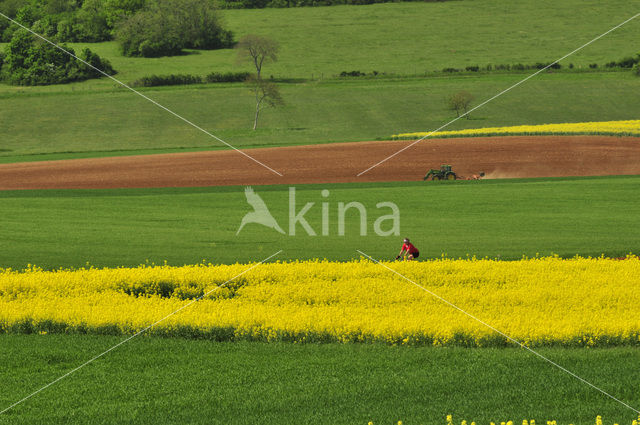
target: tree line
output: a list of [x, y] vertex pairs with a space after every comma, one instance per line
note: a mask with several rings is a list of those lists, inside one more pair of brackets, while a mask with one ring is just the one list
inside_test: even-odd
[[[0, 0], [0, 11], [32, 31], [59, 45], [74, 55], [74, 51], [63, 43], [70, 42], [97, 42], [115, 39], [119, 42], [122, 54], [126, 56], [157, 57], [183, 54], [184, 49], [215, 49], [233, 47], [233, 33], [223, 28], [213, 0]], [[57, 48], [10, 21], [0, 17], [0, 41], [9, 43], [0, 55], [0, 79], [11, 84], [22, 85], [37, 85], [63, 83], [101, 77], [102, 74], [91, 67], [77, 61]], [[111, 76], [115, 71], [109, 63], [87, 48], [77, 56]]]
[[[222, 26], [214, 0], [0, 0], [0, 11], [22, 25], [47, 38], [59, 42], [97, 42], [117, 40], [124, 55], [149, 57], [181, 54], [184, 49], [213, 49], [233, 47], [233, 34]], [[20, 28], [5, 19], [0, 19], [0, 42], [10, 42]]]

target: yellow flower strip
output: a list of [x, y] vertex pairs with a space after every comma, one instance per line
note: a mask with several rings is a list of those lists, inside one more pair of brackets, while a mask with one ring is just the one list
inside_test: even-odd
[[[235, 281], [152, 328], [151, 334], [209, 338], [218, 340], [381, 342], [389, 344], [499, 346], [507, 344], [503, 337], [376, 264], [366, 261], [342, 263], [319, 261], [262, 264]], [[586, 346], [640, 345], [640, 260], [582, 259], [545, 258], [506, 262], [487, 260], [441, 260], [407, 263], [388, 263], [391, 267], [512, 337], [534, 346], [545, 345]], [[247, 265], [216, 266], [209, 265], [67, 270], [49, 272], [33, 269], [22, 272], [0, 270], [0, 332], [75, 332], [131, 334], [153, 323], [245, 270]]]
[[[493, 127], [448, 131], [443, 131], [435, 133], [429, 137], [435, 138], [440, 137], [469, 136], [517, 135], [551, 135], [556, 134], [560, 135], [583, 134], [624, 135], [636, 136], [640, 136], [640, 120], [629, 120], [625, 121], [588, 122], [576, 123], [545, 124], [541, 125], [525, 125], [501, 127]], [[430, 132], [415, 132], [413, 133], [404, 133], [392, 135], [392, 139], [417, 139], [425, 137]]]

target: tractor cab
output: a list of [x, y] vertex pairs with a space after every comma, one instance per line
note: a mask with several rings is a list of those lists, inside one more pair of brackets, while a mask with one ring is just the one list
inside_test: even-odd
[[438, 169], [431, 169], [425, 176], [422, 180], [428, 180], [430, 177], [432, 181], [440, 180], [456, 180], [457, 176], [452, 170], [451, 165], [444, 164]]

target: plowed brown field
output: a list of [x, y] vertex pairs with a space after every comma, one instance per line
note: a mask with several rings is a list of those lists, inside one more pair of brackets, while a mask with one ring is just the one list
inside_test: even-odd
[[278, 176], [235, 151], [214, 151], [20, 163], [0, 165], [0, 190], [26, 189], [173, 187], [231, 185], [251, 185], [420, 180], [429, 168], [436, 168], [445, 163], [451, 164], [458, 174], [467, 177], [482, 171], [486, 173], [486, 178], [508, 178], [640, 174], [640, 138], [597, 136], [520, 136], [447, 139], [422, 141], [359, 177], [359, 173], [410, 143], [405, 141], [381, 141], [254, 149], [245, 152], [283, 174]]

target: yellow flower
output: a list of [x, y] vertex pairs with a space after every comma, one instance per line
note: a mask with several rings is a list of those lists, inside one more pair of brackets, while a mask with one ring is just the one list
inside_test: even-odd
[[[288, 341], [301, 342], [323, 341], [445, 346], [455, 344], [460, 334], [479, 347], [504, 345], [504, 339], [488, 328], [474, 321], [464, 320], [454, 309], [369, 261], [335, 262], [313, 260], [261, 265], [222, 287], [217, 287], [246, 270], [248, 265], [195, 265], [176, 267], [164, 265], [117, 268], [44, 271], [33, 266], [23, 271], [0, 269], [0, 333], [23, 332], [42, 333], [83, 331], [98, 333], [115, 329], [124, 334], [134, 334], [202, 296], [200, 300], [148, 330], [150, 334], [226, 338], [230, 340]], [[446, 259], [389, 264], [393, 269], [426, 287], [437, 288], [437, 295], [454, 300], [460, 308], [483, 312], [484, 320], [511, 337], [528, 345], [607, 346], [618, 344], [637, 344], [640, 339], [640, 327], [637, 317], [640, 293], [637, 289], [640, 260], [621, 261], [602, 258], [571, 258], [544, 257], [505, 262], [488, 259]], [[593, 314], [593, 306], [598, 306], [597, 328], [588, 318]], [[452, 415], [447, 415], [447, 424], [453, 424]], [[603, 425], [600, 417], [595, 425]]]
[[[490, 135], [529, 134], [596, 134], [619, 135], [640, 135], [640, 120], [627, 120], [624, 121], [586, 122], [533, 125], [525, 125], [501, 127], [494, 127], [436, 132], [428, 136], [432, 138], [458, 136], [486, 136]], [[427, 136], [430, 132], [416, 132], [412, 133], [403, 133], [390, 136], [394, 139], [405, 139], [409, 138], [414, 139], [423, 138]]]

